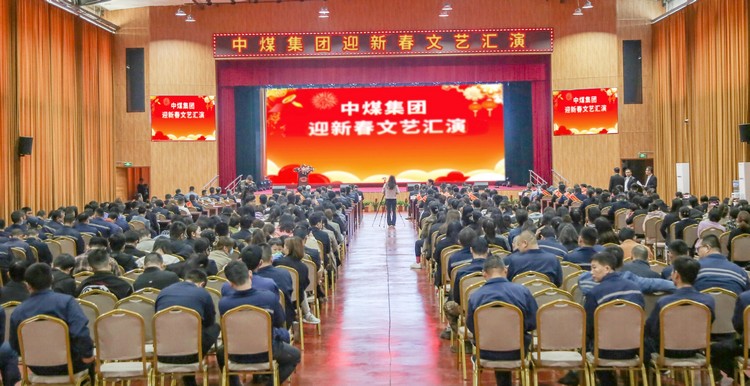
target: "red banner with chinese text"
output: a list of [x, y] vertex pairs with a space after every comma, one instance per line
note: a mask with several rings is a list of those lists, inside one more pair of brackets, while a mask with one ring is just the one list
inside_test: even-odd
[[348, 56], [372, 56], [395, 55], [403, 56], [422, 55], [454, 55], [504, 53], [530, 53], [553, 52], [553, 30], [549, 28], [518, 28], [514, 29], [448, 30], [350, 32], [255, 33], [225, 34], [213, 34], [214, 58], [236, 58]]
[[564, 90], [553, 91], [554, 136], [573, 135], [604, 134], [613, 134], [618, 132], [618, 97], [616, 88], [599, 88], [595, 89]]
[[501, 84], [313, 89], [267, 89], [267, 107], [266, 145], [267, 175], [275, 175], [290, 165], [309, 164], [332, 181], [351, 182], [382, 182], [382, 177], [394, 174], [399, 181], [422, 181], [443, 176], [453, 171], [460, 171], [471, 181], [486, 181], [503, 180], [505, 175], [503, 126], [503, 97]]
[[212, 141], [216, 139], [215, 96], [151, 96], [151, 117], [152, 141]]

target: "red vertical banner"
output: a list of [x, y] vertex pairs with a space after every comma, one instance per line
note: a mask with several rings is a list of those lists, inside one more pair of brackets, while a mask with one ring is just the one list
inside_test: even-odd
[[150, 101], [151, 107], [151, 115], [152, 141], [212, 141], [216, 139], [215, 96], [152, 96]]
[[553, 91], [554, 136], [573, 135], [612, 134], [618, 133], [618, 97], [616, 88], [598, 88], [594, 89], [564, 90]]

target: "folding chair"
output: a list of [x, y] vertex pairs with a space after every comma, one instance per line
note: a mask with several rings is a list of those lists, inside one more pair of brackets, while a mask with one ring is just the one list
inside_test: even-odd
[[[652, 355], [651, 361], [654, 366], [653, 372], [657, 386], [661, 386], [661, 371], [667, 369], [673, 372], [679, 369], [689, 373], [690, 384], [694, 384], [692, 380], [692, 370], [706, 371], [709, 377], [710, 385], [715, 384], [710, 360], [711, 340], [711, 311], [706, 305], [690, 300], [681, 300], [669, 304], [662, 308], [659, 315], [660, 325], [660, 341], [659, 352]], [[672, 358], [664, 356], [667, 350], [677, 350], [684, 351], [693, 350], [697, 352], [704, 351], [705, 355], [697, 354], [689, 358]], [[688, 376], [685, 376], [687, 384]]]
[[536, 300], [538, 307], [554, 302], [558, 300], [565, 300], [573, 302], [573, 298], [571, 294], [561, 289], [555, 288], [550, 288], [533, 293], [534, 299]]
[[92, 341], [95, 341], [95, 337], [93, 327], [96, 321], [100, 314], [98, 307], [93, 303], [89, 301], [80, 299], [76, 299], [88, 321], [89, 331]]
[[548, 281], [540, 279], [536, 279], [522, 283], [522, 285], [528, 288], [532, 294], [541, 291], [553, 288], [558, 288], [554, 284]]
[[[594, 338], [593, 351], [586, 354], [591, 385], [595, 384], [595, 374], [597, 370], [625, 370], [629, 371], [631, 386], [635, 386], [635, 372], [640, 371], [641, 375], [641, 383], [647, 384], [647, 375], [643, 360], [645, 314], [642, 308], [637, 304], [623, 300], [613, 300], [597, 307], [594, 314]], [[635, 357], [624, 359], [605, 359], [600, 357], [600, 350], [637, 350]]]
[[118, 301], [115, 306], [115, 309], [120, 310], [125, 310], [133, 312], [139, 315], [143, 319], [146, 324], [144, 330], [145, 343], [149, 344], [153, 344], [153, 327], [152, 320], [155, 313], [155, 301], [140, 295], [132, 295]]
[[10, 319], [12, 314], [17, 306], [21, 304], [21, 302], [15, 301], [10, 301], [2, 304], [1, 306], [5, 313], [4, 328], [4, 336], [6, 340], [9, 339], [10, 323]]
[[152, 300], [155, 301], [158, 296], [161, 290], [150, 287], [146, 287], [134, 292], [134, 295], [139, 295]]
[[82, 294], [77, 298], [88, 301], [96, 305], [100, 315], [101, 315], [114, 309], [117, 302], [118, 301], [115, 295], [109, 292], [105, 292], [100, 290], [91, 290], [87, 292]]
[[295, 303], [296, 320], [298, 324], [300, 347], [301, 350], [304, 350], [304, 328], [302, 311], [300, 303], [302, 296], [300, 296], [299, 279], [299, 275], [297, 271], [293, 268], [286, 266], [279, 265], [277, 268], [285, 269], [290, 273], [292, 280], [293, 289], [292, 294], [292, 298]]
[[[585, 358], [582, 354], [586, 347], [586, 314], [582, 306], [569, 300], [555, 300], [540, 307], [537, 312], [537, 339], [536, 350], [531, 352], [534, 386], [538, 385], [538, 370], [543, 369], [552, 369], [556, 370], [565, 369], [574, 370], [578, 369], [583, 372], [586, 385], [589, 385], [588, 367]], [[560, 326], [566, 326], [562, 330]]]
[[730, 240], [731, 245], [731, 249], [730, 260], [737, 263], [744, 263], [750, 261], [750, 234], [741, 234], [736, 236]]
[[576, 272], [582, 271], [581, 267], [578, 265], [574, 263], [565, 261], [560, 262], [563, 274], [563, 279], [567, 278], [570, 275]]
[[[70, 349], [69, 332], [67, 324], [61, 319], [45, 315], [38, 315], [20, 323], [18, 330], [18, 336], [22, 361], [22, 371], [23, 385], [37, 385], [60, 384], [77, 385], [92, 384], [87, 369], [74, 374]], [[67, 365], [67, 375], [46, 376], [34, 374], [29, 368], [39, 366], [58, 366]]]
[[[221, 319], [221, 329], [224, 345], [224, 361], [225, 365], [222, 372], [222, 385], [229, 385], [229, 376], [244, 374], [272, 374], [274, 386], [279, 386], [279, 375], [277, 362], [273, 358], [272, 339], [272, 322], [270, 314], [266, 310], [250, 305], [243, 305], [226, 312]], [[231, 360], [229, 356], [238, 355], [267, 354], [267, 361], [259, 363], [238, 363]], [[253, 326], [253, 334], [247, 333], [247, 326]]]
[[[154, 376], [162, 380], [166, 375], [174, 380], [174, 375], [195, 375], [202, 374], [203, 386], [208, 386], [207, 366], [203, 357], [201, 345], [202, 336], [200, 315], [194, 310], [179, 306], [172, 306], [156, 313], [153, 318], [154, 344], [154, 351], [153, 362]], [[162, 362], [159, 357], [178, 356], [183, 357], [194, 356], [195, 360], [190, 363], [177, 364]]]
[[732, 320], [737, 300], [737, 296], [734, 292], [718, 287], [711, 287], [700, 292], [714, 297], [715, 303], [715, 308], [714, 312], [715, 318], [712, 324], [711, 334], [735, 334], [736, 332]]
[[[750, 334], [744, 333], [742, 337], [743, 347], [743, 352], [742, 356], [736, 358], [737, 366], [735, 369], [734, 379], [739, 380], [741, 386], [745, 386], [745, 379], [744, 372], [750, 368], [750, 358], [749, 354], [750, 348]], [[750, 331], [750, 307], [746, 307], [743, 311], [743, 321], [744, 331]]]
[[220, 293], [223, 286], [227, 281], [227, 279], [216, 276], [209, 276], [207, 280], [206, 288], [212, 288], [218, 290]]
[[[528, 372], [529, 362], [524, 341], [524, 321], [522, 311], [516, 306], [500, 301], [495, 301], [476, 308], [474, 315], [474, 336], [475, 346], [474, 351], [478, 357], [474, 358], [473, 385], [478, 386], [480, 381], [481, 372], [486, 369], [494, 371], [503, 371], [518, 372], [521, 385], [529, 385], [529, 376]], [[482, 359], [479, 355], [482, 350], [491, 351], [512, 351], [519, 350], [520, 354], [519, 360], [494, 360]], [[501, 334], [497, 331], [505, 331]]]
[[522, 284], [522, 285], [528, 282], [535, 280], [543, 280], [548, 282], [552, 282], [547, 275], [534, 271], [526, 271], [528, 272], [523, 272], [516, 275], [515, 276], [512, 281], [513, 283]]
[[465, 326], [465, 321], [468, 310], [468, 305], [471, 294], [483, 286], [486, 281], [480, 276], [466, 276], [460, 281], [460, 285], [462, 285], [461, 298], [461, 312], [457, 324], [457, 330], [458, 352], [462, 374], [462, 379], [466, 379], [466, 361], [465, 342], [473, 339], [473, 335], [471, 333]]
[[145, 270], [141, 268], [137, 268], [127, 272], [120, 277], [122, 278], [126, 278], [134, 280], [138, 278], [144, 271]]
[[[306, 266], [308, 270], [308, 276], [309, 282], [308, 287], [304, 290], [308, 293], [307, 300], [316, 317], [320, 319], [321, 318], [319, 297], [318, 296], [318, 274], [316, 265], [312, 260], [304, 259], [302, 261]], [[316, 324], [318, 335], [321, 335], [321, 323]]]
[[140, 379], [146, 380], [146, 385], [150, 385], [150, 376], [151, 364], [147, 358], [145, 346], [145, 324], [143, 318], [135, 312], [124, 310], [114, 310], [99, 316], [94, 325], [96, 348], [97, 384], [105, 384], [112, 381], [113, 385], [119, 382]]

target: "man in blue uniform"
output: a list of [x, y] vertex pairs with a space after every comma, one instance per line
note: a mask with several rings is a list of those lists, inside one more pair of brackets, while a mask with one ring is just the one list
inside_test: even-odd
[[[491, 256], [484, 261], [483, 274], [487, 282], [472, 294], [469, 301], [466, 324], [470, 332], [474, 333], [474, 312], [482, 305], [496, 301], [501, 301], [514, 305], [522, 311], [524, 320], [524, 343], [527, 349], [531, 342], [531, 331], [536, 330], [536, 320], [537, 304], [530, 291], [524, 286], [510, 282], [507, 278], [507, 269], [501, 257]], [[482, 350], [479, 354], [480, 359], [499, 360], [510, 360], [519, 359], [520, 351], [500, 352]], [[512, 384], [510, 374], [506, 372], [495, 372], [497, 385], [504, 386]]]
[[[168, 286], [159, 293], [155, 303], [155, 311], [158, 312], [172, 306], [182, 306], [196, 311], [201, 316], [202, 333], [201, 348], [204, 356], [216, 342], [221, 328], [216, 322], [216, 313], [211, 296], [205, 289], [207, 281], [206, 273], [199, 269], [192, 269], [185, 276], [185, 280]], [[166, 363], [192, 363], [197, 359], [193, 356], [185, 357], [160, 357], [159, 360]], [[183, 382], [185, 386], [196, 386], [195, 375], [183, 376]]]
[[719, 287], [733, 292], [738, 295], [748, 289], [748, 277], [746, 272], [736, 264], [727, 260], [725, 256], [721, 254], [721, 249], [718, 237], [714, 235], [707, 235], [702, 238], [701, 246], [698, 250], [699, 262], [701, 267], [694, 285], [697, 291], [701, 291], [713, 287]]
[[247, 246], [247, 249], [252, 252], [248, 257], [250, 266], [257, 266], [253, 271], [255, 279], [261, 277], [273, 280], [284, 295], [286, 308], [285, 312], [287, 319], [287, 324], [289, 327], [294, 320], [294, 314], [295, 310], [293, 304], [296, 300], [292, 298], [293, 286], [292, 278], [290, 274], [287, 270], [279, 268], [273, 266], [271, 249], [268, 244]]
[[458, 237], [459, 242], [462, 248], [451, 255], [448, 261], [447, 272], [449, 273], [457, 266], [461, 264], [470, 262], [473, 258], [471, 251], [471, 245], [477, 237], [477, 235], [475, 231], [469, 227], [465, 227], [459, 232]]
[[560, 263], [556, 256], [539, 248], [535, 235], [529, 231], [524, 231], [514, 239], [514, 248], [515, 252], [505, 258], [505, 263], [508, 268], [508, 280], [512, 281], [515, 276], [522, 273], [532, 271], [538, 272], [546, 275], [552, 283], [559, 287], [562, 283], [563, 275]]
[[85, 243], [79, 231], [78, 231], [73, 228], [73, 224], [75, 221], [75, 215], [72, 213], [66, 213], [63, 218], [63, 226], [57, 230], [54, 234], [55, 237], [63, 236], [71, 238], [76, 241], [76, 254], [79, 255], [83, 254], [85, 250]]
[[578, 265], [583, 269], [586, 270], [590, 269], [591, 259], [597, 251], [595, 247], [598, 237], [598, 233], [595, 228], [584, 227], [581, 231], [579, 237], [579, 248], [576, 249], [568, 253], [563, 259]]
[[[233, 290], [231, 294], [222, 298], [219, 303], [219, 311], [222, 316], [231, 309], [244, 305], [252, 305], [267, 310], [271, 316], [273, 327], [272, 331], [273, 337], [272, 342], [273, 358], [278, 363], [280, 384], [284, 382], [294, 371], [300, 360], [300, 351], [289, 344], [290, 338], [288, 331], [284, 327], [285, 317], [284, 312], [276, 296], [270, 292], [253, 288], [253, 279], [246, 265], [241, 262], [235, 261], [228, 264], [225, 268], [225, 274]], [[267, 354], [237, 355], [231, 358], [233, 362], [246, 363], [267, 362]], [[223, 346], [217, 351], [217, 361], [223, 370], [224, 360]], [[241, 386], [238, 376], [231, 376], [230, 381], [230, 386]], [[272, 380], [267, 384], [272, 385]]]
[[[30, 298], [17, 307], [11, 316], [9, 339], [11, 348], [20, 354], [20, 346], [17, 331], [20, 324], [25, 320], [38, 315], [49, 315], [63, 320], [68, 326], [70, 349], [74, 373], [94, 369], [90, 364], [94, 361], [93, 352], [93, 342], [89, 334], [88, 320], [80, 307], [73, 297], [51, 291], [52, 277], [51, 268], [45, 263], [34, 263], [26, 270], [25, 279], [30, 288], [31, 293]], [[54, 366], [34, 367], [30, 368], [37, 375], [66, 375], [68, 371], [67, 365]]]

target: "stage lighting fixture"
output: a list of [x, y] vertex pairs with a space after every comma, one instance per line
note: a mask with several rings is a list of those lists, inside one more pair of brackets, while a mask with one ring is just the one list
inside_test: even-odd
[[589, 9], [593, 8], [593, 6], [590, 0], [587, 0], [585, 4], [582, 8], [585, 9]]
[[453, 9], [450, 3], [445, 3], [443, 7], [442, 6], [442, 11], [449, 11], [453, 10]]
[[187, 15], [181, 7], [176, 11], [175, 16], [183, 17]]
[[448, 17], [449, 15], [448, 11], [444, 10], [442, 10], [439, 15], [439, 17]]
[[197, 21], [193, 18], [191, 14], [188, 14], [185, 21], [188, 22], [194, 22]]
[[327, 7], [321, 7], [321, 8], [318, 13], [319, 14], [319, 18], [328, 18], [330, 13]]
[[573, 16], [583, 16], [583, 12], [582, 12], [581, 8], [576, 8], [576, 9], [573, 14]]

